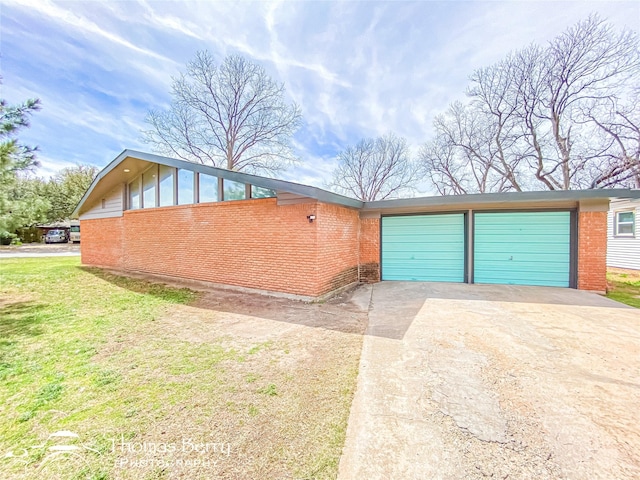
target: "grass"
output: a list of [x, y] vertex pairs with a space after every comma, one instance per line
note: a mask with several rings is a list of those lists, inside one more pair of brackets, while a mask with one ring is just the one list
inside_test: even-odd
[[607, 297], [622, 303], [632, 306], [636, 308], [640, 308], [640, 272], [616, 270], [610, 270], [607, 274], [608, 288]]
[[[25, 464], [27, 473], [41, 461], [46, 449], [31, 447], [48, 443], [50, 433], [66, 429], [78, 433], [89, 448], [98, 446], [111, 431], [144, 429], [145, 419], [131, 423], [129, 399], [131, 380], [123, 379], [122, 365], [95, 361], [96, 353], [110, 341], [134, 331], [160, 314], [167, 305], [190, 302], [196, 294], [185, 289], [175, 289], [78, 268], [78, 258], [58, 258], [53, 259], [3, 259], [0, 264], [1, 273], [0, 334], [0, 419], [0, 452], [22, 452], [19, 461], [11, 457], [0, 464], [0, 471], [7, 471], [18, 478]], [[88, 465], [84, 465], [83, 478], [100, 478], [106, 475], [100, 459], [87, 456]], [[152, 398], [161, 385], [152, 385], [146, 391]], [[47, 471], [55, 476], [55, 465], [45, 465]]]
[[[253, 332], [250, 316], [194, 308], [202, 294], [80, 267], [78, 258], [58, 258], [0, 259], [0, 478], [76, 479], [165, 478], [335, 478], [357, 374], [360, 336], [322, 329], [299, 328], [300, 333], [280, 341], [252, 336], [248, 339], [221, 332], [217, 334], [217, 322], [229, 318], [246, 323]], [[208, 455], [209, 464], [194, 466], [155, 464], [134, 467], [117, 463], [123, 461], [177, 459], [169, 453], [134, 452], [143, 445], [180, 445], [184, 441], [196, 443], [225, 442], [232, 447], [233, 455]], [[295, 353], [312, 345], [315, 354], [297, 362]], [[296, 305], [293, 311], [305, 318], [306, 312]]]

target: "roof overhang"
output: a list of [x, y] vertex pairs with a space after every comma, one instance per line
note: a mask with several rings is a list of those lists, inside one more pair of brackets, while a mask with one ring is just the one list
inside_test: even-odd
[[74, 210], [72, 216], [77, 217], [83, 213], [97, 201], [113, 189], [116, 185], [129, 183], [152, 164], [159, 164], [206, 174], [238, 182], [283, 192], [287, 192], [314, 199], [322, 202], [335, 204], [358, 209], [362, 208], [363, 202], [315, 187], [300, 184], [292, 182], [223, 169], [176, 159], [127, 149], [119, 155], [98, 174]]
[[193, 171], [281, 192], [287, 192], [310, 198], [325, 203], [335, 204], [360, 210], [362, 216], [375, 216], [389, 214], [490, 209], [576, 208], [582, 205], [608, 205], [608, 201], [615, 198], [640, 199], [640, 190], [624, 189], [609, 189], [518, 192], [478, 194], [423, 197], [364, 202], [311, 186], [203, 165], [158, 155], [126, 149], [98, 174], [72, 214], [75, 219], [117, 186], [129, 183], [152, 164], [158, 164]]
[[489, 209], [493, 210], [504, 209], [569, 209], [581, 206], [608, 205], [609, 200], [616, 198], [640, 198], [640, 190], [624, 189], [594, 189], [586, 190], [543, 191], [494, 193], [423, 197], [366, 202], [361, 210], [361, 216], [373, 216], [377, 215], [426, 212], [476, 210]]

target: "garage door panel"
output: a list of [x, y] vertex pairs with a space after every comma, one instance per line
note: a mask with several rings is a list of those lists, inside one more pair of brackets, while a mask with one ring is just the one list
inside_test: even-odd
[[458, 282], [464, 281], [464, 214], [440, 214], [438, 215], [426, 215], [387, 217], [382, 217], [382, 280], [404, 280]]
[[477, 213], [474, 218], [474, 282], [479, 283], [501, 283], [523, 285], [569, 286], [570, 264], [570, 212], [520, 212], [498, 213]]
[[455, 272], [449, 272], [437, 269], [434, 269], [427, 265], [413, 268], [407, 268], [403, 266], [399, 268], [387, 267], [383, 276], [383, 280], [414, 281], [450, 282], [460, 283], [465, 279]]
[[518, 239], [512, 239], [512, 242], [503, 242], [479, 245], [475, 252], [479, 253], [495, 254], [496, 258], [505, 257], [509, 257], [515, 255], [524, 255], [539, 256], [543, 257], [547, 255], [559, 255], [566, 257], [567, 242], [554, 244], [536, 243], [529, 242], [525, 245], [517, 245]]

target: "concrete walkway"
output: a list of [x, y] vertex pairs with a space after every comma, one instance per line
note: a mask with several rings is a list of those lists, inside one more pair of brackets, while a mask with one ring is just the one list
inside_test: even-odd
[[394, 282], [383, 282], [372, 287], [368, 330], [364, 341], [357, 390], [351, 409], [346, 443], [340, 463], [338, 479], [576, 478], [640, 478], [640, 383], [640, 311], [589, 293], [567, 289], [503, 286]]

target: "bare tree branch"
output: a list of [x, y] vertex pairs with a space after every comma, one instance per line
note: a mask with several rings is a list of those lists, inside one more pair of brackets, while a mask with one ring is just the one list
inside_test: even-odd
[[186, 160], [234, 170], [268, 173], [280, 170], [294, 160], [289, 139], [301, 123], [301, 113], [297, 105], [284, 103], [284, 86], [275, 82], [268, 76], [263, 68], [239, 56], [227, 56], [221, 65], [216, 65], [210, 53], [202, 51], [188, 64], [186, 72], [173, 80], [172, 89], [173, 100], [169, 109], [165, 111], [149, 110], [146, 120], [151, 128], [143, 132], [143, 137], [156, 151]]
[[406, 140], [391, 134], [375, 139], [364, 139], [354, 146], [349, 147], [339, 154], [338, 159], [339, 164], [333, 175], [333, 181], [329, 186], [338, 192], [349, 195], [364, 201], [371, 201], [397, 197], [412, 190], [417, 179], [417, 170], [410, 158]]
[[563, 32], [545, 47], [532, 45], [511, 54], [495, 65], [477, 70], [471, 75], [468, 104], [453, 103], [445, 114], [434, 120], [435, 138], [422, 148], [420, 159], [438, 191], [456, 192], [476, 192], [535, 189], [540, 186], [552, 190], [637, 184], [639, 134], [638, 100], [630, 101], [630, 87], [640, 83], [640, 52], [637, 32], [625, 30], [618, 33], [595, 14]]

